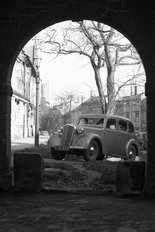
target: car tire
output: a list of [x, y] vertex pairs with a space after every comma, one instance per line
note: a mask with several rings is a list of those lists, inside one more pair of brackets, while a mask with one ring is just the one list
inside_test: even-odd
[[90, 161], [97, 160], [99, 156], [100, 149], [99, 148], [99, 143], [98, 145], [97, 141], [93, 140], [89, 143], [89, 145], [84, 154], [84, 158], [86, 161]]
[[135, 161], [136, 157], [136, 149], [134, 145], [131, 145], [128, 150], [126, 159], [131, 161]]
[[51, 155], [53, 159], [58, 160], [63, 160], [65, 158], [66, 154], [58, 152], [52, 149], [51, 150]]

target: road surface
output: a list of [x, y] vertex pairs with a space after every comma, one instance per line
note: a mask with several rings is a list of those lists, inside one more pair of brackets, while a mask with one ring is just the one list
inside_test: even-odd
[[[13, 140], [11, 142], [11, 150], [12, 152], [20, 150], [26, 148], [32, 147], [34, 146], [35, 138], [33, 137], [27, 137], [29, 138], [24, 138]], [[49, 136], [39, 136], [39, 144], [47, 144], [47, 143]]]

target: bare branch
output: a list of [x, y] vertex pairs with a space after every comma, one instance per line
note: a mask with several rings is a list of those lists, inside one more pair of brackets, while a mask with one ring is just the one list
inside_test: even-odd
[[[131, 82], [132, 78], [137, 78], [137, 82], [141, 82], [142, 77], [146, 77], [144, 71], [142, 67], [142, 63], [138, 54], [135, 49], [129, 41], [123, 37], [124, 36], [112, 28], [106, 25], [99, 22], [85, 20], [74, 23], [70, 21], [68, 22], [67, 26], [63, 24], [63, 26], [58, 28], [52, 26], [42, 32], [42, 41], [38, 35], [36, 40], [40, 47], [41, 51], [54, 55], [54, 59], [60, 54], [66, 55], [73, 54], [77, 54], [82, 55], [88, 58], [90, 62], [92, 68], [94, 72], [94, 76], [98, 90], [101, 103], [105, 108], [107, 104], [107, 109], [104, 109], [105, 112], [108, 108], [111, 111], [116, 97], [123, 86], [127, 85]], [[118, 66], [135, 66], [137, 69], [137, 75], [133, 74], [131, 79], [130, 78], [115, 89], [116, 84], [115, 77], [115, 73]], [[105, 91], [102, 84], [101, 76], [102, 68], [105, 67], [107, 71], [107, 76], [104, 77], [107, 82], [108, 102], [106, 102], [105, 97]]]

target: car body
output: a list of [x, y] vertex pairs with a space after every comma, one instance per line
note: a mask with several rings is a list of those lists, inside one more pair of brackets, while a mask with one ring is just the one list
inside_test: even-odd
[[98, 114], [86, 114], [80, 116], [76, 125], [72, 123], [64, 125], [64, 127], [60, 128], [54, 133], [50, 137], [48, 143], [51, 147], [51, 153], [53, 158], [59, 160], [64, 159], [66, 154], [76, 154], [79, 156], [84, 156], [85, 160], [100, 160], [104, 158], [104, 156], [109, 157], [119, 157], [124, 159], [133, 160], [139, 155], [139, 144], [137, 136], [135, 134], [133, 123], [129, 119], [122, 117], [114, 115]]

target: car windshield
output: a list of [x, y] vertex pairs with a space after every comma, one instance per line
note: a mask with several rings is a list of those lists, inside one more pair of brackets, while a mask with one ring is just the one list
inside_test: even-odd
[[78, 124], [82, 126], [85, 125], [102, 126], [104, 122], [104, 118], [86, 118], [84, 117], [79, 119], [79, 123]]

